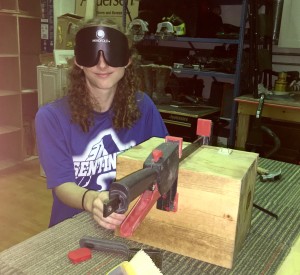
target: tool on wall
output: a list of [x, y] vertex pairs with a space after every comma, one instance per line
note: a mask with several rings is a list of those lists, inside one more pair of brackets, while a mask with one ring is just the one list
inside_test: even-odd
[[135, 230], [151, 209], [153, 205], [157, 202], [157, 208], [166, 211], [177, 211], [178, 200], [177, 187], [179, 164], [181, 162], [204, 144], [209, 144], [212, 131], [212, 121], [205, 119], [198, 119], [197, 130], [198, 139], [194, 142], [186, 147], [182, 151], [182, 138], [172, 137], [166, 137], [166, 142], [161, 144], [156, 148], [152, 152], [145, 161], [143, 168], [125, 177], [118, 181], [112, 183], [109, 192], [109, 200], [104, 203], [104, 218], [114, 212], [119, 213], [125, 213], [128, 209], [130, 203], [139, 196], [141, 196], [123, 222], [120, 227], [120, 235], [124, 237], [128, 237], [132, 235]]

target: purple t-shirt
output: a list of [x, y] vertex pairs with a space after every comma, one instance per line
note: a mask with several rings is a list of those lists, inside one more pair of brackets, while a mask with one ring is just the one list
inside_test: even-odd
[[[46, 175], [48, 188], [51, 189], [65, 182], [76, 182], [79, 186], [99, 191], [108, 190], [111, 182], [115, 179], [116, 171], [116, 158], [118, 153], [126, 150], [153, 137], [160, 137], [164, 138], [168, 133], [160, 115], [156, 107], [152, 101], [146, 94], [138, 93], [137, 98], [138, 105], [141, 111], [141, 118], [129, 129], [123, 129], [119, 131], [115, 131], [112, 126], [112, 118], [110, 110], [103, 113], [95, 113], [95, 120], [93, 125], [88, 133], [84, 133], [78, 124], [71, 123], [71, 118], [67, 98], [65, 97], [40, 108], [36, 116], [36, 130], [38, 149], [40, 161]], [[57, 197], [53, 190], [53, 203], [51, 217], [49, 226], [52, 226], [82, 211], [82, 210], [72, 208], [62, 203]]]

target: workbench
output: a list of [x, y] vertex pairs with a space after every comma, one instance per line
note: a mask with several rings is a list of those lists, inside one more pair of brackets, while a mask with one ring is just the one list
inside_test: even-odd
[[[253, 207], [253, 213], [251, 229], [242, 249], [239, 254], [235, 266], [231, 270], [163, 250], [163, 264], [162, 271], [164, 275], [201, 274], [275, 274], [278, 269], [288, 254], [299, 234], [300, 224], [300, 170], [298, 165], [260, 158], [258, 163], [260, 167], [274, 171], [282, 168], [282, 175], [280, 179], [274, 182], [261, 182], [258, 176], [255, 186], [254, 202], [278, 215], [278, 220]], [[125, 260], [124, 256], [111, 253], [92, 251], [92, 259], [74, 265], [67, 257], [69, 251], [79, 248], [79, 240], [84, 236], [89, 236], [125, 242], [129, 247], [144, 248], [150, 248], [145, 245], [115, 236], [112, 231], [108, 231], [97, 225], [88, 213], [84, 212], [40, 233], [0, 253], [0, 274], [42, 274], [73, 274], [104, 274], [112, 268]]]
[[192, 104], [182, 103], [182, 105], [171, 104], [165, 104], [157, 105], [157, 109], [158, 109], [167, 128], [170, 135], [174, 136], [178, 136], [182, 137], [184, 141], [192, 142], [198, 137], [196, 133], [197, 127], [197, 122], [198, 118], [209, 119], [213, 121], [217, 121], [220, 114], [220, 108], [212, 106]]
[[[250, 116], [255, 116], [258, 105], [259, 99], [255, 99], [252, 95], [244, 95], [239, 97], [235, 98], [235, 100], [238, 104], [237, 135], [235, 147], [237, 149], [245, 150], [245, 146], [248, 135], [249, 129]], [[275, 100], [265, 99], [261, 116], [264, 117], [282, 121], [293, 122], [300, 123], [300, 101], [286, 100], [284, 98], [279, 100], [277, 99]]]

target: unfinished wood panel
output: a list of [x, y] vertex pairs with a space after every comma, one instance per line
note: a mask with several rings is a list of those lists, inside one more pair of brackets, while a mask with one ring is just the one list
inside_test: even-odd
[[[41, 40], [41, 26], [40, 19], [38, 18], [31, 18], [23, 17], [25, 18], [20, 17], [19, 20], [19, 33], [20, 49], [20, 53], [23, 54], [34, 54], [38, 56], [40, 54]], [[33, 33], [36, 35], [32, 36], [32, 34]]]
[[0, 7], [1, 9], [6, 10], [14, 11], [17, 10], [18, 6], [18, 0], [1, 0], [0, 5], [1, 3]]
[[[14, 128], [10, 128], [6, 133], [0, 134], [0, 166], [0, 170], [9, 167], [14, 164], [18, 163], [22, 161], [22, 155], [20, 155], [20, 151], [22, 150], [22, 133], [21, 129]], [[1, 126], [0, 129], [0, 133], [1, 133], [2, 128]]]
[[2, 57], [0, 60], [0, 89], [2, 90], [13, 91], [11, 92], [19, 91], [20, 87], [20, 81], [19, 62], [18, 57], [14, 57], [6, 56], [7, 57]]
[[[235, 257], [240, 250], [250, 227], [254, 188], [256, 176], [257, 160], [258, 154], [234, 150], [227, 156], [228, 149], [223, 148], [223, 153], [220, 152], [221, 148], [209, 146], [203, 146], [180, 164], [178, 184], [179, 201], [177, 212], [165, 212], [153, 208], [131, 238], [133, 240], [218, 265], [228, 268], [233, 266]], [[164, 141], [157, 138], [153, 138], [119, 155], [117, 161], [117, 179], [121, 178], [137, 170], [142, 168], [144, 161], [154, 148]]]
[[18, 0], [18, 5], [19, 11], [23, 14], [37, 17], [41, 17], [41, 1], [39, 0]]
[[26, 90], [30, 89], [35, 90], [37, 89], [37, 82], [36, 69], [39, 64], [39, 59], [38, 55], [30, 54], [32, 55], [21, 55], [20, 58], [21, 78], [21, 88], [22, 90]]
[[6, 126], [4, 127], [11, 126], [20, 128], [22, 127], [21, 118], [22, 114], [21, 113], [21, 95], [19, 94], [14, 94], [10, 96], [0, 96], [0, 127]]
[[3, 54], [18, 54], [18, 39], [16, 35], [17, 31], [17, 19], [18, 18], [7, 15], [2, 15], [4, 16], [0, 16], [0, 33], [3, 34], [5, 33], [5, 39], [1, 38], [0, 49], [0, 55]]

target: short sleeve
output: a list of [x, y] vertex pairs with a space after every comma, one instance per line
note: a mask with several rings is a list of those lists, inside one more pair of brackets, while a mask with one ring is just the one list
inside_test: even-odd
[[36, 126], [36, 132], [38, 151], [40, 162], [46, 174], [48, 188], [52, 188], [66, 182], [73, 182], [75, 181], [73, 161], [71, 151], [67, 142], [68, 129], [68, 125], [62, 123], [57, 113], [54, 112], [48, 105], [40, 108], [36, 116], [35, 122]]

